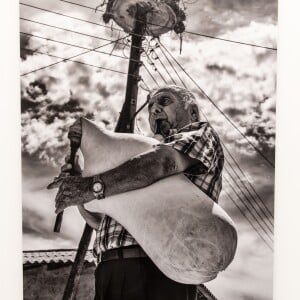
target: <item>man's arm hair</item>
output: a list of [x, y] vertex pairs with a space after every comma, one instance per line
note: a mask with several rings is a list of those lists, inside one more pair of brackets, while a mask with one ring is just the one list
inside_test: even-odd
[[145, 187], [163, 178], [183, 172], [193, 165], [199, 163], [198, 160], [191, 158], [187, 155], [180, 152], [169, 146], [160, 145], [151, 150], [134, 157], [123, 164], [113, 169], [99, 175], [105, 184], [105, 197]]

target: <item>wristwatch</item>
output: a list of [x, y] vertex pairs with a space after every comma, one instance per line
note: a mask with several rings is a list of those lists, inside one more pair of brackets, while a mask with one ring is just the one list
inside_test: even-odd
[[105, 188], [104, 183], [101, 178], [101, 177], [97, 175], [93, 177], [93, 184], [92, 188], [93, 192], [94, 195], [97, 200], [101, 200], [101, 199], [105, 198], [104, 192]]

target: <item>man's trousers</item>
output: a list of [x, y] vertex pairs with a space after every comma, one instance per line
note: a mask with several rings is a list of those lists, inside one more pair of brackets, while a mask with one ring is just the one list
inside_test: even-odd
[[166, 277], [154, 264], [149, 258], [129, 258], [125, 259], [119, 259], [102, 262], [99, 264], [95, 272], [95, 300], [196, 300], [196, 286], [178, 283]]

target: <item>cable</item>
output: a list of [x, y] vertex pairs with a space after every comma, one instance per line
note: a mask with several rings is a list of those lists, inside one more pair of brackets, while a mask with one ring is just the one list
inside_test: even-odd
[[[77, 17], [71, 16], [57, 12], [43, 8], [28, 4], [21, 2], [20, 1], [20, 5], [26, 6], [32, 8], [44, 11], [50, 13], [65, 17], [70, 18], [75, 20], [85, 22], [94, 25], [110, 29], [113, 29], [109, 26], [108, 26], [94, 22], [82, 19]], [[117, 28], [113, 28], [115, 30], [124, 32], [123, 31], [123, 30]]]
[[158, 73], [166, 85], [167, 83], [167, 82], [164, 78], [160, 72], [157, 68], [156, 66], [147, 53], [147, 51], [144, 52], [150, 62], [150, 65], [154, 66], [154, 71], [158, 72]]
[[248, 221], [251, 226], [257, 233], [264, 242], [268, 248], [272, 251], [273, 251], [272, 247], [269, 244], [258, 230], [252, 223], [250, 219], [248, 217], [239, 206], [235, 200], [233, 200], [233, 199], [227, 191], [225, 191], [226, 196], [231, 200], [238, 209], [244, 218]]
[[[247, 210], [248, 209], [247, 207], [241, 199], [241, 198], [236, 191], [228, 179], [224, 176], [224, 179], [227, 184], [232, 190], [236, 196], [244, 206]], [[261, 230], [262, 228], [262, 230], [267, 237], [269, 238], [272, 243], [273, 243], [273, 241], [266, 231], [265, 231], [264, 227], [261, 226], [261, 225], [252, 214], [250, 210], [249, 209], [250, 214], [254, 219], [257, 223], [257, 226], [258, 224]], [[246, 219], [249, 220], [249, 219], [246, 214], [243, 214]], [[251, 221], [250, 222], [253, 226], [254, 228], [254, 226]]]
[[[239, 191], [242, 195], [243, 196], [246, 203], [247, 203], [251, 206], [250, 207], [249, 206], [244, 203], [244, 201], [241, 200], [245, 206], [251, 213], [252, 217], [254, 217], [256, 221], [260, 224], [259, 221], [263, 222], [263, 223], [270, 232], [271, 236], [273, 234], [272, 229], [270, 226], [272, 226], [272, 223], [271, 225], [267, 223], [266, 222], [265, 220], [258, 211], [251, 201], [244, 192], [243, 190], [235, 179], [226, 167], [224, 167], [224, 169], [227, 173], [231, 179], [235, 184]], [[251, 207], [255, 212], [257, 216], [257, 219], [256, 217], [252, 210], [249, 208]], [[272, 241], [272, 239], [268, 234], [268, 236]], [[265, 233], [267, 234], [267, 233], [264, 228]], [[242, 199], [241, 197], [240, 199]], [[262, 227], [263, 229], [263, 226]]]
[[164, 52], [165, 51], [162, 51], [161, 47], [158, 47], [167, 60], [170, 65], [181, 82], [182, 85], [186, 88], [188, 87], [186, 85], [179, 75], [171, 61], [170, 61], [168, 57]]
[[[88, 34], [76, 31], [61, 27], [48, 24], [40, 22], [33, 20], [28, 19], [21, 17], [20, 18], [21, 20], [30, 22], [45, 26], [52, 28], [53, 28], [77, 34], [84, 36], [93, 38], [101, 40], [109, 41], [113, 41], [112, 40]], [[124, 43], [116, 42], [116, 44], [125, 45]], [[136, 46], [131, 46], [134, 48], [139, 48]], [[125, 36], [128, 37], [128, 36], [129, 35]]]
[[268, 163], [268, 164], [274, 168], [275, 168], [274, 163], [272, 162], [257, 148], [235, 124], [219, 107], [204, 91], [199, 85], [188, 73], [175, 58], [163, 44], [158, 40], [159, 44], [163, 47], [176, 63], [181, 69], [188, 77], [198, 88], [201, 92], [213, 105], [225, 118], [245, 139], [248, 143], [248, 144], [252, 146], [255, 151], [263, 157]]
[[[259, 219], [259, 220], [256, 217], [255, 218], [258, 223], [261, 227], [262, 226], [259, 222], [260, 219], [260, 222], [261, 220], [270, 232], [272, 235], [272, 228], [271, 228], [273, 225], [269, 219], [268, 218], [264, 211], [258, 204], [254, 197], [245, 185], [243, 181], [242, 183], [245, 187], [250, 195], [254, 200], [259, 210], [261, 210], [269, 222], [270, 222], [270, 226], [268, 225], [262, 216], [257, 209], [252, 203], [251, 201], [240, 186], [236, 182], [236, 184], [238, 188], [252, 208], [253, 208], [257, 215]], [[230, 168], [234, 171], [234, 172], [238, 177], [238, 175], [235, 170], [232, 166], [229, 161], [225, 159], [228, 163]], [[233, 181], [234, 183], [235, 181], [235, 180], [230, 172], [227, 170], [228, 175], [230, 176]], [[250, 212], [250, 208], [244, 204], [247, 208]], [[252, 212], [251, 211], [252, 216], [255, 216]], [[267, 236], [271, 239], [272, 239], [269, 235]], [[205, 115], [204, 113], [205, 118], [207, 119]], [[229, 150], [226, 147], [227, 151]]]
[[[274, 217], [270, 210], [269, 209], [265, 204], [264, 202], [254, 187], [248, 179], [247, 181], [248, 183], [251, 188], [260, 201], [260, 202], [264, 207], [272, 219]], [[237, 167], [244, 177], [245, 178], [247, 178], [246, 174], [244, 172], [236, 160], [230, 152], [225, 144], [225, 143], [222, 142], [222, 144], [231, 158], [234, 162]], [[236, 175], [237, 177], [238, 175], [235, 170], [236, 169], [233, 169]], [[248, 193], [252, 195], [248, 189], [246, 188], [248, 192]]]
[[87, 50], [89, 50], [92, 52], [94, 52], [111, 56], [128, 60], [135, 61], [136, 63], [136, 60], [132, 59], [130, 59], [127, 57], [115, 54], [102, 51], [96, 50], [78, 45], [73, 44], [65, 42], [52, 39], [45, 37], [40, 36], [28, 33], [22, 32], [19, 33], [25, 35], [35, 38], [41, 39], [52, 42], [69, 46], [76, 48]]
[[93, 9], [95, 13], [97, 11], [104, 12], [106, 11], [96, 8], [92, 8], [92, 7], [77, 3], [76, 3], [69, 1], [64, 0], [60, 0], [60, 2], [63, 2], [74, 5], [85, 8], [92, 9]]
[[155, 78], [144, 63], [143, 64], [143, 65], [147, 72], [158, 87], [160, 87], [160, 86]]
[[166, 72], [171, 80], [175, 85], [177, 84], [173, 78], [170, 74], [168, 70], [165, 65], [157, 54], [154, 48], [155, 47], [151, 47], [150, 53], [151, 52], [153, 52], [156, 56], [157, 58], [160, 62]]
[[[266, 218], [270, 221], [272, 226], [273, 226], [273, 221], [268, 218], [271, 218], [272, 220], [273, 216], [268, 208], [263, 201], [254, 188], [248, 180], [247, 181], [250, 186], [252, 186], [252, 188], [255, 193], [258, 197], [258, 199], [262, 202], [258, 202], [256, 199], [245, 184], [243, 180], [241, 180], [241, 182], [244, 187], [252, 198], [253, 200], [256, 204], [261, 210]], [[245, 178], [246, 178], [246, 176], [239, 166], [230, 152], [226, 146], [223, 142], [221, 142], [223, 146], [227, 152], [230, 156], [233, 161], [234, 161], [236, 166], [238, 166], [239, 169]], [[239, 177], [239, 176], [236, 171], [232, 166], [229, 160], [227, 158], [227, 162], [233, 171], [236, 176]], [[264, 209], [258, 204], [260, 203], [263, 205]], [[268, 216], [265, 212], [265, 209], [269, 214]]]
[[[121, 74], [126, 75], [128, 75], [127, 73], [125, 72], [120, 71], [107, 68], [99, 66], [93, 65], [94, 64], [85, 63], [83, 62], [70, 59], [48, 53], [39, 51], [40, 50], [35, 50], [21, 47], [20, 49], [33, 53], [36, 53], [44, 55], [55, 58], [63, 59], [63, 60], [72, 62], [84, 65], [106, 70]], [[21, 74], [21, 76], [26, 75], [29, 73], [24, 73], [26, 74]], [[137, 77], [137, 76], [130, 74], [129, 75], [129, 76], [132, 76]], [[34, 72], [33, 70], [32, 72]]]
[[[110, 41], [112, 40], [105, 38], [103, 38], [96, 36], [84, 33], [76, 31], [61, 27], [49, 24], [48, 24], [33, 20], [21, 17], [20, 16], [20, 20], [26, 21], [40, 25], [41, 25], [57, 29], [73, 33], [85, 36], [90, 37], [101, 40]], [[122, 44], [121, 42], [120, 44]]]
[[[208, 38], [213, 39], [221, 40], [222, 41], [227, 42], [244, 45], [254, 47], [263, 48], [269, 50], [277, 51], [277, 48], [272, 47], [268, 47], [260, 45], [249, 43], [237, 41], [229, 39], [221, 38], [205, 34], [194, 32], [189, 31], [185, 31], [185, 33], [192, 35], [194, 35]], [[70, 1], [60, 0], [62, 2], [66, 2], [66, 3], [78, 6], [95, 11], [95, 8], [89, 6], [83, 5], [76, 3]], [[168, 29], [172, 30], [174, 28], [172, 27], [166, 26], [149, 22], [148, 20], [146, 24], [150, 25]], [[137, 22], [144, 23], [144, 22], [140, 20], [136, 20]], [[105, 12], [102, 10], [98, 10], [103, 12]]]
[[[20, 2], [20, 6], [21, 5], [39, 10], [54, 14], [68, 18], [83, 22], [94, 25], [99, 26], [105, 28], [112, 29], [118, 31], [124, 32], [124, 30], [109, 26], [101, 24], [83, 19], [77, 17], [71, 16], [61, 13], [53, 11], [43, 8], [35, 6]], [[137, 34], [130, 32], [130, 35], [140, 36], [141, 37], [142, 35]]]
[[[95, 48], [78, 54], [70, 57], [68, 58], [63, 58], [62, 60], [51, 64], [37, 69], [31, 71], [20, 75], [23, 76], [24, 76], [40, 70], [45, 69], [49, 67], [51, 67], [65, 61], [70, 60], [74, 58], [88, 53], [92, 51], [98, 50], [98, 49], [106, 46], [116, 41], [112, 41], [112, 42], [99, 46]], [[119, 40], [123, 38], [118, 39]]]

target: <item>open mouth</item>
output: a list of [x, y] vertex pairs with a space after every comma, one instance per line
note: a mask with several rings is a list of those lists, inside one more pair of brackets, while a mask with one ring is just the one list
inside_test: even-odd
[[159, 134], [165, 136], [167, 136], [169, 132], [170, 128], [170, 125], [167, 119], [156, 119], [155, 122], [155, 128], [154, 132], [155, 134]]
[[153, 133], [158, 134], [162, 133], [161, 132], [162, 126], [162, 121], [164, 120], [160, 119], [156, 119], [158, 120], [155, 120], [155, 132]]

